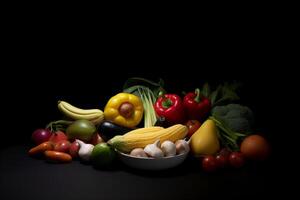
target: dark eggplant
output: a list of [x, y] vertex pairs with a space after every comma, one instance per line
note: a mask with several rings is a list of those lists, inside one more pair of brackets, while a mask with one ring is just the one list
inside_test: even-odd
[[118, 125], [108, 121], [105, 121], [101, 123], [98, 128], [98, 131], [101, 137], [104, 141], [107, 141], [117, 135], [122, 135], [128, 132], [134, 130], [129, 128], [121, 126]]
[[167, 122], [164, 117], [158, 117], [156, 122], [155, 125], [156, 126], [160, 126], [166, 128], [170, 126]]

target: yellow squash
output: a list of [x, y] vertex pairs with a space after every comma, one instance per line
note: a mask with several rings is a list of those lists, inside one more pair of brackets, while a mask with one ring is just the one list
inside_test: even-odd
[[[168, 128], [155, 128], [158, 130], [153, 130], [153, 127], [145, 128], [140, 128], [127, 133], [124, 135], [120, 136], [116, 136], [107, 142], [111, 145], [118, 150], [122, 152], [127, 153], [136, 148], [144, 148], [146, 145], [154, 143], [156, 140], [160, 140], [161, 143], [167, 140], [169, 140], [173, 142], [175, 142], [180, 139], [183, 139], [187, 134], [188, 130], [186, 126], [180, 124], [176, 124]], [[148, 131], [151, 130], [153, 131]]]

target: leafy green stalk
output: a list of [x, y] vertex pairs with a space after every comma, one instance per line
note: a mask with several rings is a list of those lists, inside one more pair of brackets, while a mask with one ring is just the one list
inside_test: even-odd
[[138, 88], [138, 95], [141, 99], [143, 103], [144, 109], [144, 127], [150, 127], [154, 125], [157, 119], [156, 120], [156, 115], [153, 106], [152, 99], [154, 96], [151, 90], [149, 89], [142, 88]]
[[208, 118], [212, 120], [213, 120], [218, 128], [219, 129], [219, 133], [218, 135], [220, 140], [223, 145], [231, 150], [235, 151], [239, 150], [238, 141], [247, 135], [240, 133], [238, 133], [233, 131], [224, 123], [219, 120], [215, 117], [212, 116]]
[[140, 97], [143, 104], [144, 110], [144, 127], [149, 127], [154, 126], [157, 120], [156, 113], [153, 106], [155, 101], [157, 100], [160, 91], [164, 91], [163, 87], [164, 83], [162, 79], [160, 79], [158, 83], [142, 78], [136, 77], [132, 77], [134, 78], [129, 78], [125, 83], [123, 87], [123, 92], [130, 93]]

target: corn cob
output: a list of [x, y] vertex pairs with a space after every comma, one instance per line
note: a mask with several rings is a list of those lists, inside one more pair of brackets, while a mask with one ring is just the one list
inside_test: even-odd
[[121, 136], [116, 136], [110, 140], [109, 139], [108, 144], [112, 145], [114, 148], [120, 151], [125, 153], [129, 153], [132, 149], [137, 148], [143, 148], [147, 145], [153, 143], [157, 140], [160, 140], [161, 143], [167, 140], [174, 142], [185, 137], [189, 129], [185, 126], [180, 124], [176, 124], [168, 128], [163, 129], [154, 131], [146, 131], [150, 128], [154, 129], [152, 128], [154, 127], [145, 128], [141, 128], [133, 131], [135, 131], [136, 132], [131, 131]]

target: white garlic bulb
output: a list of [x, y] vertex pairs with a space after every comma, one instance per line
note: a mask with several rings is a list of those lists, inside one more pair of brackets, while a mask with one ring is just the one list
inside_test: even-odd
[[164, 155], [163, 151], [159, 148], [160, 142], [158, 139], [155, 143], [147, 145], [144, 149], [144, 150], [146, 153], [148, 155], [154, 158], [160, 158], [164, 156]]
[[176, 154], [176, 147], [174, 143], [170, 141], [166, 140], [168, 141], [164, 141], [161, 145], [161, 148], [164, 154], [164, 156], [168, 157], [171, 156], [175, 156]]

